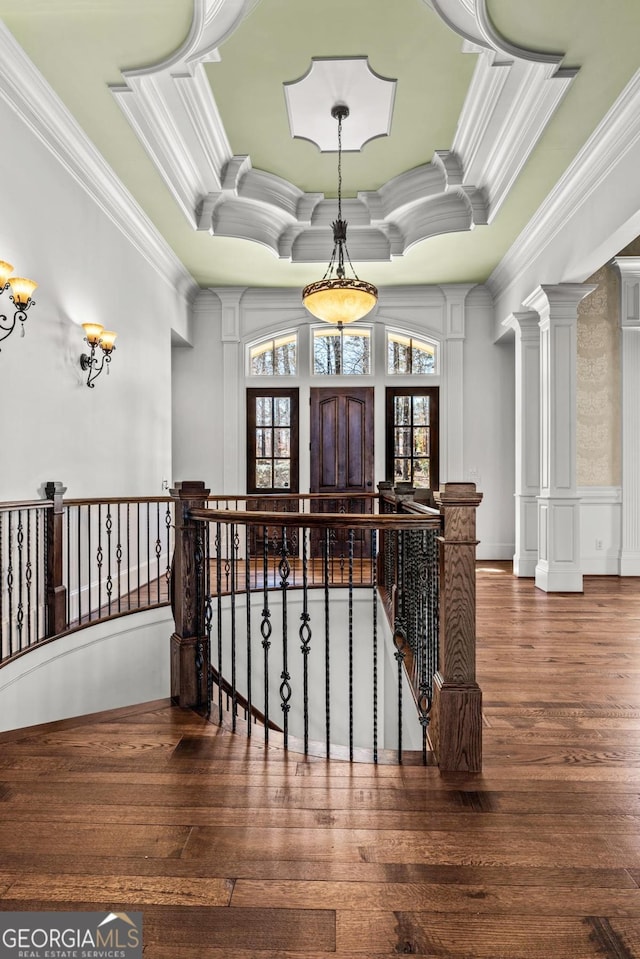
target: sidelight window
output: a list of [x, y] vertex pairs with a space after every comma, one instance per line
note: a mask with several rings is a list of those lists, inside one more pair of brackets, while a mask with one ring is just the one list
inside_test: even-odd
[[407, 388], [387, 388], [386, 395], [386, 475], [393, 483], [410, 482], [415, 488], [438, 489], [438, 388], [415, 389]]
[[298, 491], [298, 389], [247, 389], [247, 492], [260, 492], [265, 493]]

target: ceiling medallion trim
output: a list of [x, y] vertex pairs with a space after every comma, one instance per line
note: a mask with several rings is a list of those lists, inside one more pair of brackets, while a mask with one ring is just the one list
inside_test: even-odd
[[366, 56], [341, 58], [313, 57], [306, 73], [297, 80], [283, 82], [285, 101], [291, 135], [294, 139], [302, 139], [312, 143], [322, 152], [336, 152], [335, 131], [331, 110], [336, 103], [349, 104], [350, 118], [342, 133], [343, 152], [359, 152], [370, 140], [390, 135], [397, 80], [380, 76], [373, 70]]

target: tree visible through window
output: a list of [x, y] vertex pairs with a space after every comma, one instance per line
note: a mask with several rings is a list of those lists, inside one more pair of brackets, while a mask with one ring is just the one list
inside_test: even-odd
[[369, 328], [350, 328], [346, 330], [333, 327], [325, 329], [313, 329], [313, 372], [318, 375], [368, 375], [371, 371], [371, 337]]
[[247, 492], [260, 492], [267, 493], [281, 491], [298, 492], [298, 390], [272, 389], [247, 389]]
[[250, 375], [296, 375], [296, 333], [290, 333], [254, 345], [249, 349]]
[[438, 489], [438, 388], [413, 389], [409, 388], [387, 388], [386, 398], [387, 414], [386, 428], [387, 462], [387, 478], [395, 483], [408, 482], [417, 488]]
[[387, 373], [392, 374], [433, 374], [436, 370], [436, 349], [435, 344], [417, 339], [398, 331], [387, 331]]

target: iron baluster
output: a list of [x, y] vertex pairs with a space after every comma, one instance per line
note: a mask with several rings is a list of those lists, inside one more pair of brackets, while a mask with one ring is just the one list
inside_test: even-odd
[[329, 572], [330, 531], [327, 527], [324, 532], [323, 541], [324, 596], [325, 636], [325, 732], [326, 758], [330, 759], [330, 605]]
[[113, 585], [112, 572], [111, 567], [112, 557], [111, 540], [113, 523], [112, 518], [110, 505], [107, 505], [107, 514], [105, 522], [105, 527], [107, 535], [107, 569], [106, 590], [107, 596], [108, 614], [111, 614], [112, 593]]
[[[205, 640], [206, 699], [206, 717], [210, 719], [213, 693], [213, 671], [211, 667], [211, 637], [213, 618], [213, 600], [211, 592], [211, 568], [210, 545], [210, 526], [206, 523], [205, 532], [205, 610], [204, 614]], [[218, 595], [218, 606], [221, 600]]]
[[196, 629], [195, 660], [197, 683], [197, 706], [202, 707], [202, 692], [205, 660], [204, 649], [204, 628], [203, 619], [205, 614], [204, 609], [203, 584], [204, 560], [203, 527], [202, 522], [198, 522], [195, 543], [196, 590], [196, 608], [197, 612]]
[[27, 648], [31, 645], [32, 639], [32, 608], [31, 597], [33, 570], [32, 567], [31, 518], [31, 510], [27, 510], [27, 541], [25, 573], [26, 607]]
[[251, 631], [251, 577], [250, 568], [251, 546], [251, 528], [247, 524], [245, 527], [245, 578], [246, 606], [246, 643], [247, 673], [246, 683], [247, 693], [247, 736], [251, 739], [252, 731], [252, 684], [251, 680], [252, 656]]
[[102, 537], [102, 528], [101, 505], [99, 502], [98, 507], [98, 517], [97, 521], [98, 527], [98, 545], [96, 557], [98, 574], [98, 595], [97, 610], [98, 618], [100, 618], [101, 601], [102, 591], [102, 570], [103, 560]]
[[147, 547], [146, 564], [147, 606], [151, 605], [151, 559], [150, 526], [150, 505], [147, 501], [146, 506], [146, 543]]
[[378, 605], [377, 586], [377, 566], [376, 562], [377, 552], [377, 532], [374, 528], [371, 532], [371, 564], [372, 586], [372, 660], [373, 682], [373, 760], [376, 764], [378, 760], [378, 687], [377, 612]]
[[280, 588], [282, 592], [282, 637], [283, 667], [281, 675], [281, 684], [279, 690], [283, 715], [284, 749], [288, 749], [288, 716], [292, 691], [290, 683], [290, 675], [288, 671], [288, 633], [287, 610], [287, 592], [289, 585], [288, 580], [291, 568], [288, 557], [289, 556], [287, 534], [287, 526], [282, 528], [282, 540], [280, 561], [278, 566], [280, 577]]
[[308, 580], [307, 531], [303, 529], [302, 534], [302, 565], [303, 587], [303, 609], [300, 617], [301, 623], [299, 630], [299, 635], [301, 643], [301, 650], [303, 657], [303, 698], [304, 754], [308, 755], [309, 723], [308, 680], [308, 658], [310, 650], [310, 643], [312, 636], [312, 631], [309, 624], [310, 618], [308, 607]]
[[17, 512], [18, 516], [17, 539], [17, 587], [18, 599], [16, 615], [16, 625], [18, 637], [18, 648], [20, 651], [23, 647], [24, 612], [23, 593], [23, 585], [24, 575], [23, 568], [24, 558], [23, 554], [24, 546], [24, 531], [22, 515], [23, 510], [19, 509]]
[[[71, 521], [70, 510], [65, 507], [64, 512], [64, 520], [66, 531], [66, 549], [67, 569], [66, 586], [67, 584], [66, 599], [66, 621], [68, 626], [71, 622]], [[46, 599], [46, 585], [44, 588], [45, 597]], [[46, 557], [45, 562], [43, 569], [46, 569]]]
[[128, 609], [131, 608], [131, 557], [130, 521], [130, 504], [127, 502], [126, 521], [126, 541], [127, 563], [127, 593]]
[[171, 503], [167, 503], [165, 515], [166, 541], [167, 559], [167, 563], [165, 575], [167, 588], [167, 595], [171, 597], [171, 530], [172, 524]]
[[222, 721], [222, 663], [223, 659], [222, 646], [222, 605], [221, 601], [222, 589], [222, 528], [221, 523], [216, 523], [216, 530], [215, 542], [216, 554], [216, 578], [217, 600], [217, 661], [218, 683], [218, 701], [219, 721]]
[[404, 581], [404, 538], [402, 530], [397, 532], [398, 579], [398, 606], [394, 624], [393, 640], [395, 648], [394, 656], [397, 662], [398, 706], [398, 763], [402, 764], [402, 670], [405, 657], [405, 648], [407, 643], [406, 632], [406, 626], [403, 615], [404, 607], [403, 585]]
[[117, 512], [117, 533], [116, 553], [117, 585], [117, 604], [118, 612], [121, 612], [121, 570], [123, 551], [122, 553], [121, 534], [121, 503], [118, 503]]
[[9, 634], [8, 651], [10, 657], [13, 653], [13, 584], [14, 580], [13, 569], [13, 538], [12, 525], [13, 511], [8, 511], [8, 548], [7, 585], [7, 598]]
[[77, 586], [78, 608], [78, 623], [82, 622], [81, 612], [82, 578], [81, 580], [82, 557], [81, 528], [81, 506], [78, 504], [76, 514], [77, 534], [76, 538], [77, 552]]
[[268, 574], [269, 554], [268, 531], [266, 525], [263, 529], [263, 602], [262, 617], [260, 629], [262, 637], [262, 644], [264, 660], [264, 735], [265, 743], [268, 743], [269, 735], [269, 660], [270, 638], [272, 633], [271, 614], [269, 606]]
[[352, 528], [348, 530], [348, 697], [349, 719], [349, 758], [352, 763], [353, 760], [353, 732], [354, 714], [353, 691], [353, 571], [354, 549], [354, 531]]
[[155, 548], [156, 562], [157, 602], [160, 603], [160, 564], [162, 548], [160, 533], [160, 504], [158, 500], [156, 504], [156, 535]]
[[231, 618], [231, 661], [232, 683], [232, 699], [231, 703], [232, 711], [232, 730], [236, 730], [237, 711], [236, 664], [236, 580], [239, 546], [239, 538], [236, 524], [231, 524], [230, 528], [232, 549], [231, 576], [230, 604]]

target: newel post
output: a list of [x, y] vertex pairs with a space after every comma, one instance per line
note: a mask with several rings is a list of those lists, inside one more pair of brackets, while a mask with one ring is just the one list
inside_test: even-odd
[[204, 508], [209, 491], [201, 481], [185, 481], [176, 484], [169, 492], [175, 502], [175, 546], [172, 576], [172, 587], [175, 630], [171, 638], [171, 697], [181, 707], [191, 707], [201, 704], [205, 699], [207, 678], [203, 670], [199, 676], [196, 662], [197, 644], [204, 637], [199, 636], [199, 625], [202, 620], [198, 602], [204, 602], [204, 589], [198, 589], [198, 571], [196, 561], [196, 551], [200, 524], [189, 517], [188, 513], [191, 508]]
[[444, 532], [440, 540], [440, 592], [439, 665], [434, 680], [432, 718], [430, 727], [430, 738], [441, 771], [480, 772], [482, 767], [482, 692], [476, 681], [476, 597], [475, 580], [476, 530], [476, 510], [483, 497], [472, 483], [448, 483], [433, 495], [444, 520]]
[[63, 521], [64, 509], [63, 498], [67, 488], [60, 482], [49, 481], [44, 488], [45, 498], [53, 502], [53, 508], [46, 510], [46, 568], [47, 636], [55, 636], [65, 631], [67, 627], [67, 591], [63, 581]]

